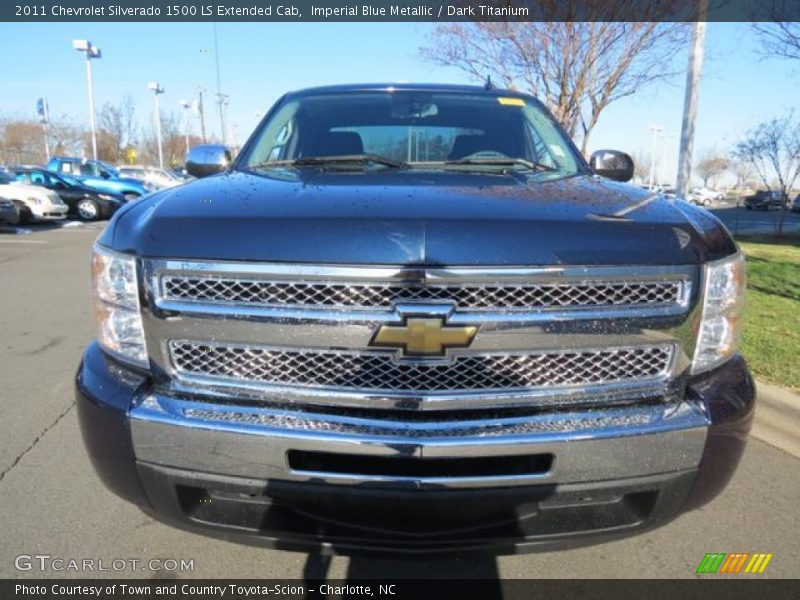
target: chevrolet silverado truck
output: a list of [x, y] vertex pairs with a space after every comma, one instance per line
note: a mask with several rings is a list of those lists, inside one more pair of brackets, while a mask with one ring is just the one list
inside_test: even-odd
[[533, 96], [490, 88], [406, 84], [326, 87], [288, 93], [269, 111], [235, 160], [223, 146], [197, 146], [188, 155], [187, 168], [198, 181], [162, 191], [119, 209], [93, 247], [92, 276], [99, 335], [86, 351], [75, 381], [82, 435], [96, 471], [109, 489], [164, 523], [239, 542], [324, 553], [424, 553], [536, 551], [594, 543], [646, 531], [709, 502], [726, 486], [743, 452], [754, 408], [754, 383], [735, 345], [742, 311], [744, 258], [722, 223], [703, 209], [628, 185], [634, 165], [626, 153], [601, 149], [587, 163], [547, 110]]

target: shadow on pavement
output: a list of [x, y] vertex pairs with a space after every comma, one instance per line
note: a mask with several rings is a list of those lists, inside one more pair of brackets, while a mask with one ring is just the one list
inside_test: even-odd
[[[471, 556], [446, 558], [393, 558], [350, 557], [345, 580], [354, 583], [366, 579], [451, 579], [474, 578], [498, 581], [497, 591], [500, 592], [499, 573], [495, 556], [487, 554]], [[332, 558], [318, 554], [309, 554], [303, 569], [303, 577], [306, 582], [326, 580]]]

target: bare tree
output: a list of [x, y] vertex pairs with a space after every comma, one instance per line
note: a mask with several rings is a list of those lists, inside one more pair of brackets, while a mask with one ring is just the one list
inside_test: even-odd
[[128, 146], [134, 146], [136, 142], [137, 125], [134, 100], [130, 95], [125, 95], [119, 104], [113, 105], [109, 103], [104, 104], [98, 116], [98, 158], [116, 163], [123, 162], [125, 150]]
[[[603, 110], [612, 102], [640, 91], [645, 86], [668, 79], [681, 70], [674, 68], [669, 58], [685, 45], [688, 30], [685, 24], [660, 22], [658, 11], [666, 10], [666, 6], [637, 5], [643, 22], [612, 22], [614, 13], [631, 9], [631, 0], [610, 0], [597, 5], [605, 17], [594, 22], [480, 22], [439, 24], [435, 29], [429, 45], [421, 50], [423, 56], [439, 64], [456, 67], [482, 82], [491, 76], [505, 87], [525, 90], [541, 99], [572, 136], [580, 135], [582, 152], [586, 153], [589, 137]], [[560, 14], [577, 6], [576, 0], [542, 0], [543, 4], [553, 4], [552, 12]]]
[[717, 178], [729, 169], [729, 161], [726, 157], [718, 155], [712, 152], [706, 152], [700, 159], [696, 167], [696, 171], [698, 175], [703, 181], [703, 186], [708, 187], [709, 179], [716, 188]]
[[[165, 167], [183, 165], [185, 161], [186, 150], [185, 145], [185, 136], [181, 127], [181, 119], [175, 112], [161, 113], [162, 150]], [[141, 149], [138, 160], [143, 163], [158, 164], [158, 142], [155, 127], [151, 127], [142, 138]]]
[[28, 119], [8, 119], [0, 125], [0, 161], [9, 163], [30, 164], [42, 164], [45, 159], [45, 152], [42, 126], [34, 120]]
[[755, 174], [752, 164], [748, 162], [740, 160], [732, 160], [730, 163], [730, 169], [736, 178], [736, 188], [741, 189], [750, 184]]
[[90, 147], [90, 143], [84, 146], [84, 137], [86, 133], [84, 129], [76, 124], [66, 115], [61, 116], [51, 120], [48, 129], [50, 139], [53, 150], [53, 155], [57, 156], [62, 155], [71, 156], [75, 156], [81, 153], [82, 148]]
[[737, 144], [734, 154], [735, 158], [751, 164], [761, 180], [768, 189], [775, 189], [781, 193], [781, 210], [777, 224], [776, 233], [782, 237], [787, 207], [788, 194], [800, 173], [800, 124], [795, 119], [793, 113], [767, 121], [750, 130], [744, 139]]
[[777, 21], [779, 22], [761, 23], [754, 23], [753, 27], [757, 33], [761, 42], [763, 54], [770, 57], [776, 56], [781, 58], [792, 59], [796, 60], [800, 58], [800, 23], [787, 21]]

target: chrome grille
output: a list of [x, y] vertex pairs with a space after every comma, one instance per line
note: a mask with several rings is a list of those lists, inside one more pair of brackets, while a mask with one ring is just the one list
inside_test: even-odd
[[161, 277], [162, 298], [169, 300], [275, 306], [289, 306], [331, 308], [372, 308], [389, 309], [397, 302], [454, 302], [460, 310], [524, 310], [535, 308], [621, 306], [628, 307], [645, 306], [649, 307], [681, 305], [684, 300], [687, 282], [680, 280], [625, 280], [558, 283], [488, 283], [456, 285], [442, 285], [411, 283], [321, 282], [277, 281], [229, 277], [198, 276], [166, 274]]
[[398, 363], [390, 354], [318, 351], [299, 351], [255, 346], [210, 344], [190, 341], [171, 341], [169, 345], [170, 358], [177, 374], [224, 378], [245, 382], [256, 382], [275, 385], [402, 392], [442, 392], [521, 389], [598, 384], [626, 381], [638, 381], [665, 377], [670, 368], [674, 347], [670, 344], [646, 345], [630, 347], [517, 354], [458, 355], [452, 363]]

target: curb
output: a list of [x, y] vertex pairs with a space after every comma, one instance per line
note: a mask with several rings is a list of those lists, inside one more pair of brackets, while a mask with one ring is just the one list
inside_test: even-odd
[[751, 435], [771, 445], [797, 457], [800, 457], [800, 395], [789, 390], [760, 381], [757, 381], [757, 399], [756, 410]]

